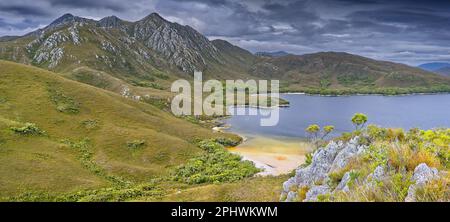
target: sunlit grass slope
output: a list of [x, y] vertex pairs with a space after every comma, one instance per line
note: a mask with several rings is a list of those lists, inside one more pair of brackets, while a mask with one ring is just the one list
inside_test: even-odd
[[[191, 140], [223, 136], [208, 129], [175, 117], [151, 105], [124, 98], [111, 92], [66, 79], [57, 74], [30, 66], [0, 60], [0, 163], [0, 196], [8, 196], [28, 191], [44, 191], [54, 193], [72, 192], [78, 189], [108, 187], [116, 183], [137, 183], [147, 181], [154, 177], [167, 175], [173, 167], [202, 152]], [[25, 131], [12, 131], [12, 127], [20, 128], [26, 126], [26, 123], [33, 123], [41, 132], [36, 133]]]

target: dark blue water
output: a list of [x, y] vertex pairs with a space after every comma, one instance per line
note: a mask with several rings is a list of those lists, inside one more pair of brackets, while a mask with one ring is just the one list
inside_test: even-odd
[[[280, 108], [280, 119], [278, 125], [269, 127], [264, 127], [260, 126], [260, 120], [261, 116], [233, 116], [225, 121], [232, 126], [230, 130], [233, 132], [245, 134], [289, 137], [305, 137], [305, 133], [304, 129], [310, 124], [329, 125], [334, 125], [336, 128], [334, 135], [338, 135], [344, 132], [352, 131], [354, 127], [351, 122], [351, 119], [354, 114], [359, 112], [368, 115], [369, 120], [368, 124], [375, 124], [384, 127], [391, 127], [408, 129], [416, 127], [423, 129], [430, 129], [440, 127], [450, 127], [450, 94], [428, 95], [390, 96], [356, 96], [334, 97], [315, 96], [292, 94], [283, 94], [281, 97], [290, 101], [290, 108]], [[232, 109], [254, 109], [240, 107]]]

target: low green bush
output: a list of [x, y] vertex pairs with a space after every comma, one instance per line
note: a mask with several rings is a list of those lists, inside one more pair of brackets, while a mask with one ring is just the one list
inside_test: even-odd
[[48, 90], [51, 101], [56, 105], [56, 108], [59, 112], [71, 114], [76, 114], [80, 112], [80, 104], [78, 103], [72, 98], [66, 95], [55, 87], [49, 87]]
[[42, 130], [33, 123], [25, 123], [25, 125], [21, 127], [11, 127], [10, 129], [17, 134], [24, 135], [44, 135], [45, 133], [46, 132]]
[[226, 147], [234, 147], [240, 144], [242, 142], [241, 138], [240, 140], [235, 140], [228, 138], [223, 137], [219, 137], [219, 138], [214, 139], [214, 142], [218, 143]]
[[199, 142], [199, 146], [207, 152], [202, 155], [191, 159], [184, 165], [176, 169], [173, 179], [176, 181], [184, 182], [189, 184], [212, 183], [232, 182], [240, 180], [244, 178], [252, 176], [260, 171], [260, 169], [256, 168], [251, 161], [242, 161], [242, 159], [239, 155], [233, 154], [225, 150], [225, 148], [220, 144], [211, 140], [208, 140]]
[[131, 149], [138, 149], [143, 147], [146, 146], [146, 141], [144, 140], [135, 140], [127, 142], [127, 147]]

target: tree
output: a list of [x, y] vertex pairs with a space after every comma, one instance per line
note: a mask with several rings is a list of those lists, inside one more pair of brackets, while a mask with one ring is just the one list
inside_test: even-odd
[[313, 125], [309, 125], [306, 129], [305, 131], [311, 136], [314, 138], [317, 138], [318, 136], [318, 134], [320, 130], [320, 126], [316, 124], [311, 124]]
[[362, 130], [360, 129], [364, 128], [365, 123], [369, 120], [368, 119], [367, 115], [360, 113], [356, 113], [352, 118], [352, 122], [355, 126], [356, 130]]
[[327, 125], [329, 126], [326, 126], [323, 128], [324, 132], [322, 136], [322, 140], [323, 139], [327, 136], [333, 131], [334, 131], [335, 127], [331, 125]]
[[312, 144], [314, 144], [317, 148], [321, 142], [327, 136], [333, 131], [335, 127], [330, 125], [324, 127], [322, 133], [320, 126], [316, 124], [311, 124], [313, 125], [309, 125], [305, 130], [309, 135]]

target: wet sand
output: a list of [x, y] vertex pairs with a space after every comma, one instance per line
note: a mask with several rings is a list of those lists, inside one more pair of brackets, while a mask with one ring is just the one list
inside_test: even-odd
[[262, 176], [269, 175], [277, 175], [290, 173], [291, 171], [295, 169], [305, 161], [305, 154], [310, 151], [310, 147], [305, 140], [288, 138], [280, 138], [257, 135], [240, 135], [245, 137], [245, 141], [240, 145], [229, 149], [229, 151], [240, 155], [246, 160], [254, 162], [256, 167], [264, 169], [264, 171], [258, 174]]

